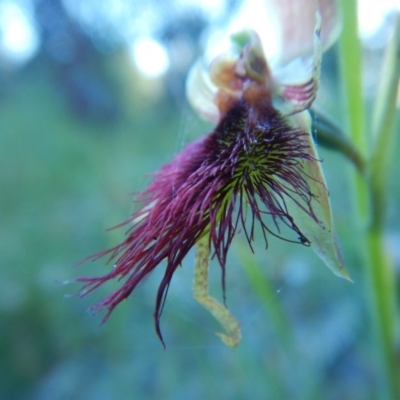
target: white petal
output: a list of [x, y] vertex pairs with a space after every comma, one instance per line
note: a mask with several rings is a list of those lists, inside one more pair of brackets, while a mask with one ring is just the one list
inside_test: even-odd
[[186, 93], [189, 103], [198, 114], [205, 119], [211, 122], [218, 123], [220, 117], [220, 113], [218, 107], [214, 102], [215, 96], [218, 91], [218, 89], [210, 80], [208, 71], [204, 67], [202, 62], [198, 61], [191, 69], [188, 76], [186, 84]]

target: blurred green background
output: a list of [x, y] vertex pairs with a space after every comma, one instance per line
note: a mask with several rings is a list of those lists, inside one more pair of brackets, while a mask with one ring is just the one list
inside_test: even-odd
[[[368, 291], [357, 249], [357, 236], [353, 222], [349, 174], [353, 168], [339, 155], [320, 149], [328, 182], [338, 234], [354, 285], [335, 277], [309, 249], [272, 239], [266, 253], [262, 237], [256, 244], [256, 255], [251, 254], [241, 234], [234, 240], [227, 268], [227, 305], [243, 326], [243, 341], [237, 349], [226, 348], [215, 334], [220, 328], [211, 316], [194, 301], [191, 293], [194, 256], [191, 252], [173, 278], [161, 324], [167, 347], [165, 351], [154, 333], [152, 313], [162, 265], [116, 310], [104, 326], [100, 318], [84, 311], [118, 285], [113, 282], [82, 299], [65, 296], [78, 293], [80, 285], [59, 283], [83, 275], [101, 275], [110, 269], [103, 260], [73, 268], [82, 258], [119, 243], [125, 230], [105, 230], [128, 218], [134, 209], [132, 192], [143, 189], [150, 178], [146, 176], [171, 159], [187, 143], [211, 129], [190, 110], [183, 95], [186, 72], [201, 50], [201, 35], [210, 24], [218, 24], [234, 12], [237, 1], [226, 1], [210, 20], [205, 8], [171, 0], [164, 3], [130, 1], [84, 1], [73, 9], [71, 1], [40, 0], [34, 1], [0, 1], [0, 90], [0, 399], [283, 399], [376, 399], [376, 367], [367, 310]], [[146, 76], [135, 63], [130, 46], [140, 35], [155, 38], [169, 56], [169, 68], [161, 76]], [[324, 58], [319, 104], [340, 123], [344, 123], [335, 47]], [[400, 181], [393, 171], [388, 202], [387, 250], [399, 269], [400, 228]], [[18, 53], [6, 52], [9, 7], [17, 7], [35, 31], [32, 47]], [[382, 46], [365, 47], [367, 102], [374, 97], [374, 78], [383, 52]], [[221, 299], [219, 265], [212, 261], [210, 274], [212, 294]], [[396, 169], [400, 152], [398, 140], [393, 151]]]

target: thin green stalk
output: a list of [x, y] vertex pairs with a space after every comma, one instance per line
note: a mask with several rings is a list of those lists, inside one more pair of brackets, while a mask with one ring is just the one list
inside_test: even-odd
[[396, 104], [400, 74], [400, 15], [398, 14], [395, 19], [394, 27], [391, 40], [386, 50], [381, 73], [381, 78], [372, 121], [372, 133], [374, 141], [370, 167], [370, 192], [372, 215], [371, 221], [367, 232], [368, 246], [371, 259], [371, 273], [372, 295], [374, 299], [376, 316], [379, 322], [378, 327], [386, 370], [387, 380], [395, 385], [391, 392], [392, 398], [400, 398], [400, 385], [398, 381], [400, 374], [400, 366], [397, 360], [396, 351], [396, 318], [398, 314], [396, 308], [396, 277], [393, 262], [386, 256], [383, 244], [386, 203], [386, 195], [387, 181], [390, 168], [391, 149], [395, 133], [394, 128], [396, 113]]
[[[368, 138], [366, 134], [364, 103], [363, 98], [362, 71], [362, 51], [358, 36], [357, 11], [357, 0], [341, 0], [343, 15], [343, 31], [340, 40], [340, 56], [345, 105], [348, 117], [348, 131], [353, 144], [363, 158], [365, 158], [368, 152]], [[367, 219], [368, 213], [367, 189], [363, 177], [358, 174], [354, 174], [355, 200], [355, 207], [360, 224], [365, 224]]]
[[382, 230], [384, 222], [385, 196], [388, 174], [390, 166], [391, 154], [395, 137], [394, 126], [396, 114], [396, 104], [398, 92], [400, 72], [400, 14], [397, 14], [395, 18], [391, 41], [386, 50], [381, 75], [381, 80], [374, 108], [372, 124], [372, 136], [374, 140], [373, 151], [371, 159], [371, 174], [370, 178], [372, 191], [371, 195], [372, 199], [373, 214], [374, 218], [371, 223], [373, 229]]
[[[389, 165], [387, 161], [392, 139], [395, 110], [396, 91], [398, 76], [398, 67], [396, 63], [397, 39], [399, 35], [397, 31], [397, 37], [394, 36], [386, 55], [379, 88], [378, 96], [372, 123], [373, 134], [375, 141], [372, 147], [374, 150], [368, 166], [369, 178], [366, 182], [368, 186], [361, 185], [360, 177], [354, 177], [355, 195], [355, 204], [358, 210], [357, 217], [364, 226], [369, 216], [371, 222], [365, 229], [359, 240], [361, 245], [363, 260], [369, 280], [370, 311], [374, 327], [379, 363], [379, 398], [400, 399], [400, 387], [398, 381], [400, 374], [399, 367], [396, 363], [396, 336], [395, 327], [397, 318], [395, 301], [396, 297], [395, 291], [393, 266], [387, 257], [383, 245], [386, 179]], [[342, 0], [344, 19], [344, 29], [341, 41], [340, 51], [344, 89], [348, 104], [349, 129], [354, 145], [365, 155], [367, 151], [367, 141], [372, 139], [366, 136], [364, 121], [364, 107], [361, 88], [361, 46], [358, 38], [357, 21], [357, 5], [356, 0]], [[372, 206], [369, 215], [367, 207], [368, 203]]]
[[375, 323], [375, 330], [379, 354], [377, 359], [381, 362], [380, 376], [382, 388], [382, 395], [378, 398], [400, 399], [400, 387], [399, 382], [400, 370], [397, 359], [396, 328], [396, 292], [393, 265], [387, 256], [385, 252], [381, 233], [373, 230], [368, 230], [366, 237], [366, 243], [368, 247], [369, 264], [368, 262], [369, 271], [371, 310], [372, 317]]

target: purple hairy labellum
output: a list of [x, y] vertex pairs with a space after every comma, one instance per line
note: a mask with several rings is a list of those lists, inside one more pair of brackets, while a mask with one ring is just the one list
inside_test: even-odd
[[[116, 306], [131, 293], [141, 280], [165, 259], [167, 263], [165, 274], [158, 290], [155, 313], [157, 331], [160, 335], [159, 321], [167, 290], [175, 271], [189, 251], [203, 235], [209, 234], [213, 251], [224, 271], [228, 249], [238, 227], [242, 227], [250, 246], [254, 238], [254, 224], [259, 223], [267, 244], [269, 234], [280, 236], [280, 223], [286, 225], [295, 232], [300, 243], [309, 244], [308, 239], [295, 224], [285, 205], [285, 197], [291, 198], [313, 219], [318, 222], [312, 207], [313, 196], [302, 167], [303, 160], [311, 160], [308, 143], [305, 139], [306, 134], [299, 129], [290, 127], [283, 116], [274, 109], [270, 101], [260, 93], [258, 101], [254, 102], [254, 92], [251, 99], [239, 99], [225, 115], [214, 131], [189, 145], [158, 173], [148, 188], [139, 195], [138, 200], [144, 204], [125, 224], [131, 224], [124, 242], [114, 248], [90, 257], [94, 259], [107, 255], [117, 262], [109, 274], [96, 278], [79, 277], [77, 281], [86, 282], [82, 293], [88, 293], [109, 279], [118, 278], [127, 279], [121, 288], [104, 299], [93, 308], [108, 308], [107, 317]], [[269, 227], [263, 220], [266, 215], [272, 216], [273, 226]], [[245, 224], [246, 218], [251, 220]]]
[[[123, 280], [121, 287], [91, 308], [96, 311], [107, 310], [105, 320], [119, 303], [128, 297], [140, 282], [163, 261], [167, 265], [157, 293], [154, 317], [157, 334], [164, 344], [160, 328], [160, 318], [173, 275], [192, 247], [196, 247], [194, 290], [195, 298], [210, 311], [227, 332], [218, 334], [227, 345], [236, 346], [241, 340], [240, 325], [226, 307], [208, 294], [208, 266], [210, 257], [215, 257], [222, 269], [222, 285], [225, 296], [225, 273], [227, 254], [235, 234], [239, 230], [243, 231], [251, 249], [256, 227], [261, 232], [267, 248], [270, 235], [312, 247], [314, 251], [335, 274], [348, 279], [334, 230], [329, 199], [324, 178], [311, 133], [310, 122], [306, 109], [312, 104], [317, 92], [319, 68], [322, 50], [320, 41], [321, 15], [317, 12], [312, 46], [313, 54], [310, 60], [301, 60], [307, 69], [302, 80], [293, 82], [280, 75], [276, 77], [267, 62], [259, 36], [254, 31], [246, 30], [232, 36], [233, 47], [230, 52], [216, 56], [206, 72], [199, 63], [194, 66], [188, 80], [188, 99], [199, 114], [217, 122], [216, 129], [190, 144], [168, 164], [162, 167], [148, 187], [138, 195], [136, 200], [143, 205], [123, 225], [128, 226], [125, 239], [121, 244], [88, 258], [92, 261], [107, 255], [114, 266], [108, 274], [98, 277], [81, 277], [76, 280], [85, 283], [80, 296], [85, 295], [111, 279]], [[289, 238], [283, 227], [292, 232]]]

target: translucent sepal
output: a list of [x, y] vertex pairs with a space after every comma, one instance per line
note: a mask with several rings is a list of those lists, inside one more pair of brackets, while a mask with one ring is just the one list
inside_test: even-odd
[[341, 251], [339, 247], [332, 216], [329, 195], [326, 185], [325, 179], [311, 133], [311, 120], [308, 112], [303, 112], [290, 117], [290, 122], [294, 125], [300, 127], [304, 131], [308, 133], [307, 138], [310, 148], [310, 154], [315, 160], [303, 160], [303, 170], [308, 176], [307, 180], [313, 197], [312, 206], [315, 217], [314, 219], [297, 205], [291, 198], [285, 199], [286, 206], [295, 223], [304, 236], [309, 240], [312, 249], [336, 275], [346, 279], [351, 280], [348, 272], [345, 266]]

